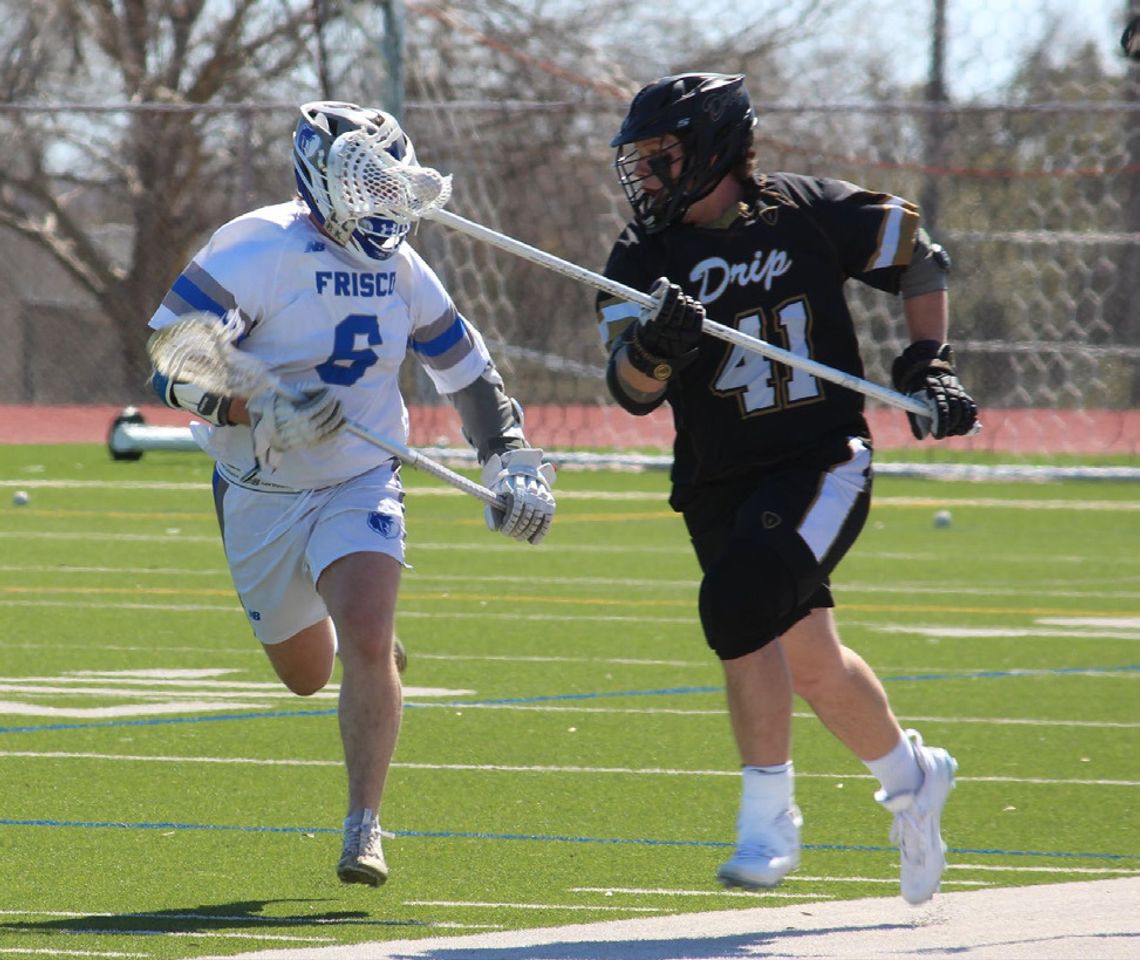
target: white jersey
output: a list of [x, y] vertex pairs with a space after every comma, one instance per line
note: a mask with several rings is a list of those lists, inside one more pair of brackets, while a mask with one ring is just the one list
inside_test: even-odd
[[[237, 346], [265, 361], [284, 382], [298, 386], [327, 386], [336, 394], [349, 418], [379, 435], [406, 445], [409, 421], [397, 377], [409, 350], [417, 357], [441, 394], [452, 394], [476, 381], [491, 361], [481, 336], [459, 313], [435, 273], [405, 241], [390, 258], [368, 265], [350, 256], [311, 224], [305, 204], [295, 201], [254, 210], [222, 226], [182, 272], [149, 323], [156, 330], [189, 313], [206, 309], [221, 317], [233, 308], [239, 310], [247, 332]], [[294, 489], [320, 488], [357, 476], [391, 458], [389, 454], [343, 430], [325, 443], [276, 455], [273, 470], [259, 479]], [[230, 476], [254, 476], [255, 464], [250, 429], [244, 425], [195, 430], [203, 449], [226, 467]]]

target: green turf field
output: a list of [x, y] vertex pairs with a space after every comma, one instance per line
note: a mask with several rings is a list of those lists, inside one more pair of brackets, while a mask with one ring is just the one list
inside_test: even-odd
[[[193, 453], [149, 453], [138, 463], [115, 462], [96, 446], [0, 448], [0, 955], [184, 958], [278, 949], [897, 893], [897, 861], [867, 772], [798, 704], [794, 733], [798, 799], [805, 816], [803, 866], [774, 893], [725, 893], [713, 879], [732, 842], [738, 783], [716, 661], [704, 646], [695, 617], [697, 574], [681, 521], [667, 510], [664, 474], [562, 471], [554, 532], [536, 549], [487, 533], [479, 503], [407, 470], [409, 549], [398, 626], [410, 654], [404, 724], [383, 812], [392, 878], [382, 889], [343, 887], [334, 879], [344, 792], [332, 690], [301, 700], [278, 686], [231, 592], [212, 513], [208, 460]], [[869, 526], [834, 578], [844, 636], [881, 674], [899, 717], [959, 758], [959, 784], [943, 819], [951, 859], [944, 890], [1093, 879], [1139, 873], [1140, 491], [1134, 483], [963, 484], [881, 478]], [[932, 515], [950, 508], [952, 525], [936, 529]], [[31, 493], [28, 506], [11, 505], [15, 489]]]

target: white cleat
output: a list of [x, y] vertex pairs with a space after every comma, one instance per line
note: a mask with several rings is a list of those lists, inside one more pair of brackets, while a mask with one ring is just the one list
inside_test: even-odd
[[800, 864], [800, 832], [802, 817], [797, 807], [793, 806], [760, 832], [749, 831], [746, 836], [743, 832], [733, 856], [718, 868], [717, 878], [726, 887], [736, 887], [750, 890], [773, 887], [779, 884], [785, 876]]
[[916, 791], [888, 797], [880, 789], [874, 797], [895, 816], [889, 838], [900, 850], [901, 896], [910, 904], [917, 905], [927, 902], [938, 891], [946, 863], [946, 846], [940, 835], [940, 817], [948, 796], [954, 785], [957, 762], [944, 748], [924, 747], [921, 736], [915, 730], [906, 730], [905, 734], [913, 740], [913, 750], [925, 779]]
[[342, 854], [337, 866], [337, 875], [343, 883], [359, 883], [377, 886], [384, 884], [388, 878], [389, 871], [383, 853], [381, 840], [384, 835], [377, 819], [371, 811], [365, 810], [346, 819]]

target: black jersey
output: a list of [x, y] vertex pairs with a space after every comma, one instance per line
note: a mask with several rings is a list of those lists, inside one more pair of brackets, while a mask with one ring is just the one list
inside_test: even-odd
[[[914, 203], [837, 180], [782, 173], [764, 176], [751, 187], [745, 202], [716, 225], [699, 227], [679, 223], [651, 236], [631, 222], [611, 250], [605, 275], [644, 292], [663, 275], [704, 304], [708, 318], [861, 378], [863, 371], [854, 325], [842, 289], [850, 277], [895, 294], [912, 255], [920, 218]], [[676, 431], [672, 480], [676, 486], [693, 486], [724, 479], [768, 465], [799, 459], [841, 460], [848, 436], [869, 438], [861, 394], [706, 335], [702, 338], [698, 360], [668, 381], [664, 399], [671, 405]], [[639, 308], [604, 293], [596, 300], [602, 338], [611, 351]]]

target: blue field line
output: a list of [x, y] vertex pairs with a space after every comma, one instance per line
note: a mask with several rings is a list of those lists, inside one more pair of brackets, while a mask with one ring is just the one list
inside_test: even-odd
[[885, 676], [880, 678], [884, 682], [903, 682], [922, 681], [1021, 678], [1047, 676], [1071, 676], [1071, 675], [1128, 673], [1140, 671], [1140, 664], [1127, 664], [1111, 667], [1079, 667], [1038, 669], [1038, 668], [972, 671], [968, 672]]
[[[264, 719], [335, 716], [336, 707], [318, 710], [294, 710], [260, 711], [180, 717], [158, 717], [86, 722], [74, 722], [0, 727], [0, 734], [64, 731], [69, 730], [134, 727], [227, 722]], [[429, 706], [455, 708], [551, 702], [566, 702], [633, 697], [651, 697], [719, 693], [724, 689], [720, 686], [684, 686], [655, 689], [609, 691], [499, 698], [461, 701], [434, 702]], [[1002, 679], [1034, 676], [1130, 673], [1140, 671], [1140, 663], [1106, 667], [1079, 667], [1025, 670], [991, 670], [956, 673], [936, 673], [884, 676], [880, 678], [883, 682], [912, 682], [979, 679]], [[411, 702], [404, 705], [406, 709], [422, 708], [430, 705]]]
[[[449, 702], [442, 705], [450, 707], [468, 707], [551, 702], [576, 701], [611, 698], [658, 696], [719, 693], [724, 689], [720, 686], [684, 686], [678, 687], [642, 690], [607, 691], [565, 694], [539, 695], [520, 697], [490, 698], [478, 700]], [[407, 707], [414, 708], [423, 704], [408, 703]]]
[[[567, 843], [587, 845], [624, 845], [714, 848], [732, 848], [736, 845], [730, 841], [690, 840], [673, 840], [649, 838], [617, 838], [481, 832], [477, 831], [410, 831], [393, 831], [394, 838], [441, 839]], [[0, 826], [16, 826], [91, 829], [156, 830], [286, 834], [341, 835], [340, 828], [321, 827], [287, 827], [156, 822], [72, 821], [49, 819], [26, 819], [0, 818]], [[972, 855], [1120, 861], [1140, 860], [1140, 855], [1063, 851], [1024, 851], [993, 848], [951, 848], [947, 851], [956, 855]], [[885, 845], [834, 844], [804, 843], [803, 849], [836, 852], [893, 852], [896, 847]]]

